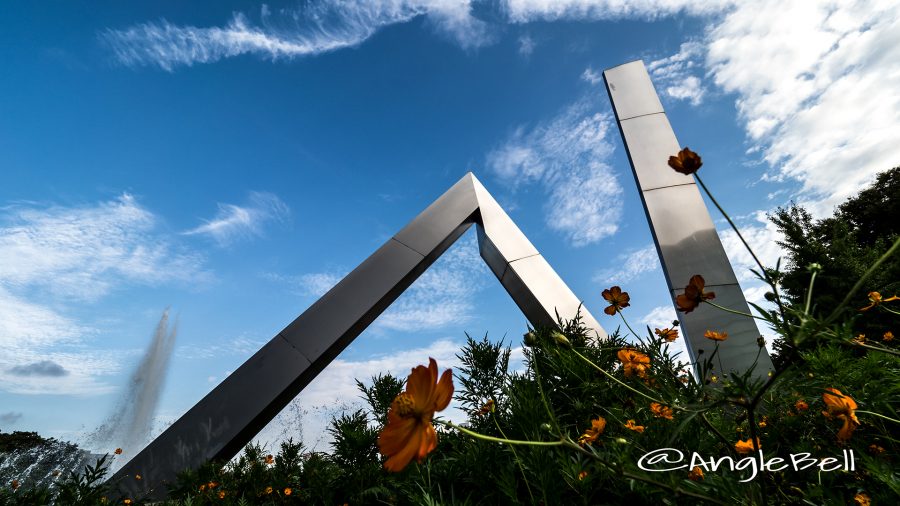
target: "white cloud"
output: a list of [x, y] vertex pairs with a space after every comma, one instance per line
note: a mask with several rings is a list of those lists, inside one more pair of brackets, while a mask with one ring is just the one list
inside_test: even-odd
[[527, 35], [520, 36], [518, 40], [519, 48], [519, 54], [526, 58], [530, 56], [533, 52], [536, 44], [531, 36]]
[[614, 261], [615, 267], [602, 270], [595, 275], [593, 280], [601, 285], [620, 284], [628, 282], [647, 272], [653, 271], [660, 267], [660, 263], [657, 251], [655, 245], [651, 244], [638, 250], [618, 255]]
[[702, 68], [704, 48], [701, 43], [694, 41], [682, 43], [678, 53], [668, 57], [652, 61], [646, 66], [657, 88], [665, 96], [678, 100], [687, 100], [693, 105], [700, 104], [706, 92], [697, 74]]
[[246, 206], [239, 206], [231, 204], [218, 204], [219, 209], [215, 218], [193, 229], [183, 232], [184, 235], [206, 235], [212, 238], [221, 245], [227, 245], [239, 239], [254, 236], [262, 235], [262, 227], [266, 222], [283, 220], [289, 213], [289, 208], [275, 195], [262, 192], [251, 192]]
[[232, 339], [226, 342], [216, 342], [199, 345], [184, 345], [176, 348], [175, 355], [180, 359], [185, 359], [189, 360], [214, 358], [226, 355], [248, 357], [257, 351], [265, 345], [267, 341], [240, 336]]
[[124, 29], [108, 29], [100, 35], [113, 51], [119, 61], [129, 66], [154, 65], [170, 72], [179, 66], [190, 66], [196, 63], [208, 63], [244, 54], [250, 54], [274, 61], [324, 53], [360, 44], [384, 27], [423, 16], [440, 32], [451, 38], [464, 48], [477, 47], [492, 39], [485, 23], [472, 17], [470, 1], [412, 0], [344, 1], [329, 1], [306, 3], [295, 9], [283, 9], [273, 12], [266, 6], [262, 7], [258, 24], [252, 23], [244, 13], [235, 13], [229, 23], [222, 27], [199, 27], [174, 25], [165, 20], [140, 24]]
[[92, 207], [50, 207], [46, 209], [20, 206], [8, 207], [0, 211], [0, 284], [12, 289], [37, 287], [58, 295], [93, 300], [107, 293], [122, 280], [154, 285], [172, 281], [195, 281], [209, 276], [201, 270], [202, 259], [196, 255], [175, 251], [166, 239], [154, 234], [156, 219], [153, 214], [138, 205], [132, 196], [126, 194], [114, 201], [101, 203]]
[[[753, 220], [746, 223], [738, 223], [741, 234], [753, 250], [754, 253], [765, 267], [774, 267], [780, 257], [784, 256], [786, 252], [776, 243], [785, 239], [778, 231], [776, 226], [767, 219], [765, 212], [759, 211], [753, 214]], [[749, 269], [760, 270], [750, 253], [731, 227], [718, 231], [725, 251], [733, 267], [738, 280], [742, 282], [758, 279]]]
[[433, 329], [439, 329], [449, 325], [462, 324], [470, 320], [475, 311], [473, 298], [493, 277], [481, 258], [478, 249], [477, 238], [472, 229], [453, 246], [410, 286], [374, 323], [376, 330], [412, 332]]
[[[0, 354], [0, 388], [10, 392], [28, 394], [69, 394], [90, 395], [108, 392], [114, 388], [102, 381], [102, 376], [117, 372], [119, 365], [104, 350], [86, 351], [83, 345], [98, 331], [65, 314], [71, 305], [90, 303], [128, 284], [157, 285], [172, 282], [204, 282], [210, 274], [202, 270], [202, 257], [176, 249], [164, 236], [157, 233], [157, 218], [126, 194], [115, 200], [90, 206], [71, 207], [51, 206], [40, 208], [34, 204], [18, 204], [0, 209], [0, 348], [11, 352]], [[66, 372], [63, 376], [40, 374], [23, 375], [19, 373], [41, 363], [53, 363]]]
[[651, 327], [651, 329], [672, 327], [672, 322], [678, 320], [678, 318], [674, 308], [671, 304], [667, 306], [659, 306], [654, 308], [647, 314], [643, 316], [640, 320], [643, 324], [643, 328], [647, 326]]
[[628, 18], [636, 18], [650, 20], [682, 13], [693, 15], [714, 14], [733, 4], [734, 0], [632, 0], [628, 1], [616, 0], [506, 0], [506, 10], [509, 21], [515, 23], [577, 19], [606, 20]]
[[[802, 182], [802, 200], [818, 217], [827, 214], [834, 205], [851, 196], [873, 180], [875, 174], [900, 164], [900, 45], [900, 4], [892, 1], [833, 1], [821, 2], [760, 0], [738, 4], [737, 8], [711, 27], [708, 37], [708, 66], [717, 84], [726, 91], [736, 93], [738, 110], [751, 140], [762, 147], [760, 151], [773, 170], [769, 177], [776, 179], [790, 178]], [[760, 22], [759, 12], [779, 12], [764, 23]]]
[[327, 272], [311, 273], [293, 276], [274, 273], [265, 273], [263, 277], [287, 286], [290, 290], [301, 295], [307, 296], [320, 297], [337, 284], [348, 273], [345, 271], [331, 271]]
[[593, 85], [594, 85], [602, 81], [602, 75], [589, 66], [581, 75], [581, 79]]
[[548, 195], [545, 207], [545, 221], [550, 228], [563, 234], [573, 246], [582, 246], [596, 242], [616, 232], [621, 210], [617, 203], [623, 191], [614, 172], [606, 162], [613, 150], [613, 145], [609, 138], [612, 121], [608, 113], [594, 112], [596, 106], [588, 100], [582, 100], [569, 107], [552, 120], [529, 129], [521, 127], [502, 145], [490, 152], [487, 157], [487, 165], [494, 174], [514, 190], [521, 185], [539, 183]]

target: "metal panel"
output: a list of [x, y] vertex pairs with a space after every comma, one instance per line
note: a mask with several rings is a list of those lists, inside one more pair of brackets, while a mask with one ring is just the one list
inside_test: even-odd
[[[208, 460], [228, 460], [235, 454], [279, 412], [313, 378], [308, 373], [309, 361], [292, 346], [277, 335], [224, 380], [116, 473], [109, 483], [116, 485], [123, 497], [162, 497], [166, 490], [166, 486], [175, 482], [177, 470], [193, 468]], [[142, 479], [137, 481], [134, 476], [140, 474]]]
[[624, 137], [630, 140], [628, 152], [631, 158], [639, 188], [645, 191], [669, 186], [689, 184], [695, 183], [693, 177], [676, 172], [669, 167], [667, 162], [669, 157], [681, 150], [667, 117], [664, 113], [659, 113], [632, 118], [621, 122], [621, 127]]
[[[574, 295], [541, 254], [510, 262], [501, 283], [519, 307], [529, 318], [533, 325], [555, 325], [557, 312], [563, 319], [570, 319], [574, 317], [582, 301]], [[596, 334], [601, 339], [605, 339], [607, 334], [586, 308], [581, 307], [582, 320], [585, 326]]]
[[697, 186], [691, 184], [663, 188], [647, 191], [642, 193], [646, 211], [651, 219], [651, 225], [657, 245], [661, 253], [661, 261], [672, 284], [672, 288], [683, 288], [694, 274], [701, 274], [705, 279], [707, 284], [724, 284], [737, 283], [733, 269], [725, 253]]
[[[670, 290], [674, 296], [686, 286], [691, 276], [699, 274], [705, 278], [709, 290], [717, 293], [716, 302], [726, 307], [749, 312], [735, 275], [693, 177], [678, 174], [668, 166], [667, 159], [681, 149], [667, 119], [643, 62], [635, 61], [606, 70], [604, 78], [649, 222]], [[693, 360], [698, 358], [696, 353], [701, 349], [711, 349], [712, 342], [702, 337], [706, 330], [723, 330], [729, 333], [729, 339], [720, 344], [721, 365], [727, 370], [745, 371], [753, 365], [759, 350], [756, 344], [759, 333], [753, 320], [704, 305], [688, 314], [678, 312]], [[774, 366], [764, 349], [753, 374], [763, 378]]]
[[607, 70], [603, 73], [605, 82], [610, 95], [613, 108], [619, 121], [643, 115], [665, 112], [642, 61], [636, 60]]
[[[714, 363], [716, 374], [722, 378], [722, 372], [745, 371], [757, 356], [760, 351], [757, 341], [760, 334], [753, 320], [749, 318], [722, 311], [706, 304], [702, 305], [689, 314], [679, 313], [683, 332], [686, 336], [688, 350], [693, 356], [702, 361], [709, 357], [715, 347], [715, 341], [705, 338], [704, 333], [708, 330], [719, 331], [726, 330], [729, 336], [727, 340], [719, 343], [719, 351]], [[749, 313], [749, 308], [738, 284], [709, 286], [705, 289], [716, 293], [714, 301], [718, 304], [732, 309]], [[759, 358], [758, 377], [772, 370], [771, 361], [764, 348]], [[684, 291], [680, 289], [672, 292], [673, 297]]]
[[[173, 482], [178, 472], [197, 467], [209, 459], [230, 459], [245, 445], [451, 245], [475, 222], [479, 223], [482, 255], [502, 272], [497, 276], [534, 325], [554, 325], [556, 320], [549, 318], [555, 307], [564, 318], [574, 317], [579, 301], [473, 175], [469, 173], [329, 291], [113, 476], [109, 482], [118, 488], [121, 496], [163, 499], [166, 484]], [[583, 321], [601, 337], [607, 335], [587, 310], [582, 309]], [[138, 473], [145, 479], [138, 481], [132, 477]], [[503, 270], [513, 272], [511, 276], [502, 275]], [[512, 260], [516, 268], [506, 268]]]

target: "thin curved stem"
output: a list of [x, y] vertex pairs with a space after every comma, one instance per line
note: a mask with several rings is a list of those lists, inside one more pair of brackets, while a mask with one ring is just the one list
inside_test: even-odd
[[850, 344], [855, 347], [860, 347], [873, 350], [882, 352], [897, 356], [900, 356], [900, 352], [888, 348], [884, 348], [867, 344], [854, 342]]
[[877, 270], [882, 264], [900, 248], [900, 238], [898, 238], [888, 250], [885, 254], [884, 254], [871, 266], [867, 270], [847, 293], [844, 299], [825, 321], [826, 325], [839, 315], [843, 308], [847, 306], [852, 298], [863, 285]]
[[811, 305], [813, 289], [814, 284], [818, 271], [814, 270], [811, 276], [806, 299], [804, 311], [804, 314], [809, 315]]
[[760, 269], [760, 273], [764, 276], [765, 280], [773, 289], [775, 296], [775, 300], [782, 318], [785, 319], [784, 309], [775, 281], [771, 278], [763, 265], [747, 242], [744, 238], [740, 231], [703, 182], [699, 175], [694, 172], [694, 176], [696, 180], [716, 207], [725, 218], [752, 257], [755, 262]]
[[858, 409], [854, 412], [859, 413], [866, 414], [875, 416], [895, 423], [900, 424], [900, 420], [897, 420], [878, 413], [872, 412], [871, 411], [859, 410]]
[[631, 327], [624, 316], [624, 315], [621, 310], [617, 308], [616, 311], [619, 315], [624, 323], [631, 333], [633, 335], [639, 340], [641, 344], [646, 346], [646, 344], [643, 340]]
[[510, 439], [499, 438], [478, 433], [465, 428], [448, 421], [434, 419], [433, 422], [442, 424], [443, 425], [457, 430], [475, 438], [487, 441], [513, 445], [534, 446], [562, 446], [564, 441], [553, 441], [549, 442], [541, 441], [510, 440]]
[[[518, 465], [529, 495], [529, 496], [534, 504], [534, 498], [523, 464], [516, 451], [513, 444], [510, 448]], [[494, 412], [491, 412], [490, 415], [495, 425], [503, 438], [508, 439], [501, 427]]]
[[728, 308], [712, 302], [708, 300], [703, 300], [703, 302], [724, 311], [742, 316], [753, 318], [765, 321], [769, 321], [765, 319], [765, 318], [747, 313]]
[[[581, 354], [576, 350], [572, 349], [571, 351], [591, 366], [605, 375], [609, 378], [633, 392], [655, 402], [666, 405], [666, 402], [648, 395], [638, 390], [623, 382], [608, 372], [596, 365], [589, 359]], [[672, 406], [678, 409], [683, 409], [676, 406]]]

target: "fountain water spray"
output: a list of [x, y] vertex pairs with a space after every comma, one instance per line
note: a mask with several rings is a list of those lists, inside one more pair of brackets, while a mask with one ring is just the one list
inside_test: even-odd
[[[116, 405], [113, 412], [99, 428], [90, 437], [91, 445], [96, 448], [123, 448], [126, 456], [135, 456], [150, 440], [157, 407], [165, 380], [177, 332], [177, 321], [169, 331], [169, 308], [166, 308], [155, 330], [151, 344], [132, 376], [120, 400]], [[113, 468], [121, 466], [113, 463]]]

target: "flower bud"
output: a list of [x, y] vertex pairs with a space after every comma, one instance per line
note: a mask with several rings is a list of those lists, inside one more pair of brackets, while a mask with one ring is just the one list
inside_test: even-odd
[[820, 272], [824, 269], [823, 268], [821, 264], [817, 263], [811, 263], [811, 264], [807, 266], [807, 271], [811, 273]]
[[765, 346], [766, 342], [764, 337], [763, 336], [759, 336], [761, 337], [757, 338], [757, 343], [760, 348], [762, 348]]
[[541, 429], [545, 431], [550, 432], [552, 429], [551, 425], [548, 423], [542, 423], [540, 426]]
[[534, 332], [530, 331], [526, 333], [525, 333], [523, 337], [524, 337], [524, 344], [529, 347], [534, 347], [537, 343], [537, 338]]
[[767, 292], [764, 294], [764, 298], [768, 301], [773, 303], [776, 299], [775, 294], [772, 292]]
[[622, 438], [620, 437], [615, 439], [615, 442], [619, 444], [626, 444], [629, 442], [624, 438]]
[[552, 336], [556, 342], [562, 346], [571, 347], [571, 343], [565, 335], [557, 331], [552, 332]]

